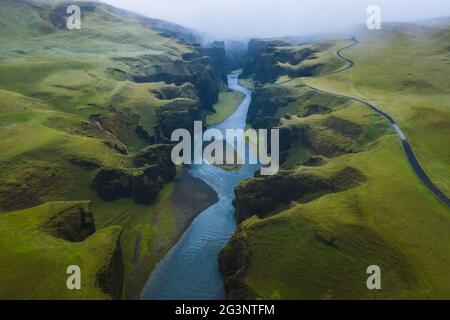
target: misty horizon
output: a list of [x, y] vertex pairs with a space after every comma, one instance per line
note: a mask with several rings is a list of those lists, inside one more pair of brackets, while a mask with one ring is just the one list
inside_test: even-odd
[[382, 22], [410, 22], [442, 17], [450, 16], [450, 2], [444, 3], [440, 0], [430, 0], [424, 5], [422, 1], [415, 0], [411, 1], [403, 0], [394, 1], [382, 0], [375, 1], [371, 0], [346, 0], [338, 2], [327, 0], [320, 1], [306, 0], [249, 0], [244, 2], [237, 0], [218, 1], [198, 0], [187, 1], [175, 0], [152, 0], [148, 1], [136, 0], [105, 0], [106, 3], [150, 17], [169, 21], [211, 36], [216, 39], [229, 39], [242, 40], [257, 37], [300, 36], [318, 33], [344, 32], [350, 28], [360, 25], [365, 25], [368, 15], [366, 11], [370, 5], [378, 5], [381, 9]]

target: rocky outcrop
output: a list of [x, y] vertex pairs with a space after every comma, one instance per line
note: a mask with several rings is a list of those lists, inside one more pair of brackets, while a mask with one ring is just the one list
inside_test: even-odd
[[330, 178], [325, 178], [311, 174], [298, 173], [294, 171], [282, 171], [276, 175], [264, 177], [257, 177], [253, 179], [247, 180], [238, 185], [235, 190], [236, 200], [235, 199], [236, 215], [240, 222], [254, 215], [263, 218], [273, 213], [278, 206], [283, 204], [287, 205], [294, 201], [305, 203], [318, 198], [326, 194], [343, 191], [358, 186], [365, 180], [365, 176], [359, 171], [353, 168], [345, 168]]
[[296, 117], [308, 117], [314, 114], [328, 115], [337, 109], [347, 105], [348, 98], [338, 97], [313, 91], [296, 91], [289, 87], [270, 85], [259, 85], [255, 90], [252, 102], [249, 107], [247, 122], [257, 129], [265, 129], [280, 128], [280, 151], [285, 152], [297, 148], [308, 149], [312, 155], [321, 156], [332, 158], [348, 153], [353, 152], [365, 130], [365, 126], [346, 119], [331, 115], [327, 116], [320, 122], [297, 123], [293, 121], [285, 121], [293, 119], [291, 115], [283, 116], [286, 120], [282, 121], [279, 111], [288, 106], [297, 105]]
[[278, 87], [276, 86], [268, 85], [266, 86], [257, 86], [253, 94], [247, 117], [247, 123], [253, 125], [251, 126], [257, 129], [268, 129], [280, 124], [279, 119], [275, 118], [275, 115], [279, 108], [281, 108], [287, 105], [291, 102], [295, 101], [296, 98], [288, 88]]
[[103, 168], [98, 171], [93, 183], [93, 188], [101, 199], [105, 201], [114, 201], [122, 198], [131, 197], [136, 203], [143, 204], [149, 204], [156, 199], [164, 185], [174, 179], [176, 175], [176, 168], [171, 159], [171, 145], [153, 145], [144, 149], [135, 156], [133, 161], [137, 168], [135, 169]]
[[159, 166], [153, 166], [144, 170], [143, 174], [139, 174], [133, 177], [132, 184], [132, 197], [135, 202], [139, 204], [149, 204], [153, 202], [159, 194], [164, 184], [160, 181], [159, 172]]
[[243, 42], [231, 40], [227, 40], [225, 43], [227, 63], [227, 68], [228, 72], [240, 69], [244, 66], [247, 50], [247, 45]]
[[71, 158], [67, 160], [69, 161], [68, 162], [73, 165], [81, 168], [87, 170], [94, 170], [100, 168], [101, 166], [100, 162], [96, 159], [84, 158]]
[[139, 83], [152, 82], [164, 82], [168, 84], [174, 84], [177, 86], [181, 86], [187, 83], [191, 83], [195, 87], [200, 107], [209, 111], [217, 101], [219, 96], [220, 84], [226, 81], [226, 57], [224, 48], [216, 45], [208, 48], [192, 47], [193, 51], [183, 55], [183, 60], [170, 61], [155, 65], [151, 56], [144, 56], [136, 58], [119, 59], [131, 68], [131, 79]]
[[194, 121], [203, 121], [203, 113], [194, 100], [176, 100], [160, 108], [156, 111], [159, 133], [159, 137], [160, 140], [170, 141], [173, 131], [177, 129], [186, 129], [193, 133]]
[[245, 232], [239, 229], [227, 245], [221, 252], [218, 258], [220, 271], [224, 280], [224, 285], [227, 298], [233, 300], [239, 300], [252, 299], [256, 298], [254, 292], [247, 286], [243, 280], [243, 278], [248, 268], [250, 261], [250, 252], [248, 246]]
[[[162, 81], [168, 84], [173, 84], [180, 86], [185, 83], [191, 83], [195, 86], [201, 107], [208, 110], [218, 101], [219, 90], [219, 86], [215, 79], [217, 79], [212, 70], [208, 65], [209, 58], [205, 57], [201, 61], [202, 66], [193, 67], [192, 65], [200, 62], [198, 61], [192, 63], [180, 61], [175, 63], [176, 67], [182, 69], [179, 71], [172, 71], [174, 65], [160, 66], [158, 71], [149, 75], [134, 75], [133, 80], [139, 83], [156, 82], [160, 82]], [[178, 66], [181, 64], [185, 64], [185, 66]], [[191, 71], [188, 69], [193, 69], [197, 71]], [[163, 70], [166, 68], [170, 70]]]
[[235, 202], [236, 210], [236, 216], [240, 222], [254, 215], [256, 215], [261, 218], [265, 217], [274, 211], [279, 204], [288, 204], [294, 200], [299, 200], [303, 197], [315, 195], [320, 192], [325, 193], [331, 192], [331, 185], [325, 180], [316, 176], [303, 174], [297, 175], [292, 172], [285, 171], [273, 176], [261, 177], [245, 181], [236, 187], [235, 192], [236, 198]]
[[142, 170], [129, 170], [113, 168], [104, 168], [99, 171], [94, 181], [94, 188], [100, 198], [105, 201], [114, 201], [123, 198], [132, 197], [135, 202], [141, 204], [150, 204], [158, 195], [163, 186], [163, 182], [160, 176], [160, 171], [158, 166], [153, 166]]
[[211, 58], [211, 67], [215, 76], [216, 76], [217, 80], [221, 81], [226, 84], [228, 71], [227, 64], [227, 55], [226, 53], [225, 42], [221, 41], [215, 41], [208, 44], [205, 48], [201, 48], [200, 51], [203, 54]]
[[278, 76], [283, 72], [282, 68], [276, 65], [276, 62], [271, 54], [271, 53], [275, 47], [287, 44], [285, 42], [277, 40], [270, 41], [266, 40], [261, 40], [251, 39], [248, 44], [247, 58], [243, 70], [242, 77], [246, 78], [253, 77], [256, 81], [265, 82], [274, 82]]
[[[248, 45], [247, 60], [244, 67], [242, 76], [247, 78], [252, 76], [256, 81], [267, 83], [271, 83], [276, 81], [278, 77], [285, 75], [293, 77], [308, 76], [314, 75], [321, 68], [321, 64], [302, 68], [296, 68], [302, 61], [314, 58], [316, 52], [309, 48], [302, 48], [300, 49], [295, 46], [298, 43], [292, 43], [287, 41], [277, 40], [258, 40], [252, 39]], [[283, 67], [282, 64], [288, 64], [295, 67], [287, 68]]]
[[157, 138], [155, 136], [151, 136], [147, 130], [140, 124], [136, 127], [135, 131], [138, 138], [151, 145], [156, 143], [157, 142]]
[[122, 231], [120, 227], [115, 227], [117, 235], [114, 244], [108, 252], [105, 261], [105, 263], [102, 268], [97, 274], [96, 280], [98, 288], [99, 286], [103, 292], [109, 295], [112, 299], [116, 300], [121, 299], [124, 281], [124, 268], [122, 250], [120, 240]]
[[55, 237], [71, 242], [81, 242], [91, 235], [95, 233], [96, 229], [93, 215], [89, 208], [89, 203], [80, 203], [55, 214], [48, 219], [43, 226], [43, 229], [48, 233]]
[[318, 167], [325, 165], [327, 161], [326, 160], [324, 157], [320, 156], [311, 156], [311, 157], [307, 159], [304, 163], [302, 163], [303, 166]]
[[127, 170], [112, 168], [101, 168], [95, 178], [93, 183], [94, 189], [97, 193], [100, 198], [105, 201], [113, 201], [117, 200], [121, 198], [130, 196], [132, 191], [132, 183], [133, 175], [126, 171]]
[[197, 99], [197, 95], [196, 88], [190, 83], [186, 83], [180, 86], [170, 85], [158, 89], [151, 92], [159, 99], [162, 100], [172, 100], [181, 98], [195, 100]]
[[152, 166], [157, 166], [157, 169], [153, 169], [153, 174], [157, 175], [162, 178], [165, 183], [171, 182], [176, 176], [176, 167], [172, 161], [171, 157], [172, 145], [153, 145], [146, 148], [140, 152], [135, 155], [133, 162], [137, 167]]

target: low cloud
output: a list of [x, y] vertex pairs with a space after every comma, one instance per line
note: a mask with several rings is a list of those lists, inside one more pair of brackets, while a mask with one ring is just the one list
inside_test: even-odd
[[444, 16], [450, 16], [450, 1], [435, 0], [326, 0], [185, 0], [106, 0], [107, 3], [143, 14], [150, 17], [168, 20], [221, 38], [240, 39], [251, 37], [261, 37], [289, 35], [302, 35], [320, 32], [326, 32], [343, 30], [351, 26], [366, 23], [367, 15], [366, 11], [367, 7], [374, 4], [381, 7], [383, 21], [411, 21]]

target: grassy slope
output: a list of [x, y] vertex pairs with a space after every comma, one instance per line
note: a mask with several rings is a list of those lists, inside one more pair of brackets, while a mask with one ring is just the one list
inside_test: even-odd
[[[58, 212], [77, 204], [77, 202], [52, 202], [34, 208], [8, 214], [0, 215], [0, 251], [2, 255], [0, 262], [0, 283], [0, 298], [5, 299], [110, 299], [98, 288], [96, 275], [102, 269], [110, 251], [113, 250], [113, 245], [119, 238], [121, 231], [120, 227], [105, 228], [97, 232], [86, 240], [79, 243], [73, 243], [60, 239], [55, 238], [43, 231], [42, 227], [49, 218]], [[69, 265], [79, 265], [81, 270], [81, 290], [68, 290], [66, 284], [67, 277], [66, 270]]]
[[254, 84], [252, 80], [250, 79], [239, 79], [239, 84], [244, 87], [249, 89], [253, 90], [254, 86]]
[[[145, 56], [154, 64], [173, 61], [180, 58], [182, 53], [189, 52], [191, 48], [172, 39], [163, 37], [134, 18], [117, 14], [101, 6], [86, 15], [82, 23], [82, 29], [72, 31], [55, 29], [48, 19], [50, 7], [43, 5], [46, 1], [37, 1], [38, 8], [29, 6], [21, 2], [1, 0], [0, 22], [3, 26], [0, 38], [0, 49], [0, 157], [0, 199], [5, 212], [13, 210], [15, 205], [30, 207], [47, 201], [91, 199], [99, 230], [116, 225], [125, 226], [122, 242], [126, 273], [124, 296], [137, 297], [140, 288], [132, 282], [137, 272], [142, 285], [152, 267], [174, 242], [180, 231], [175, 222], [178, 211], [171, 207], [168, 199], [172, 196], [173, 188], [169, 185], [161, 195], [157, 203], [150, 207], [136, 205], [129, 199], [108, 203], [101, 201], [90, 188], [96, 171], [84, 169], [69, 162], [70, 159], [90, 159], [106, 167], [127, 165], [130, 159], [104, 144], [104, 140], [114, 145], [126, 143], [131, 154], [145, 145], [126, 125], [127, 120], [138, 115], [144, 128], [151, 134], [155, 123], [154, 109], [170, 101], [157, 100], [151, 92], [165, 85], [161, 83], [138, 84], [130, 81], [116, 79], [107, 71], [112, 68], [128, 69], [122, 59]], [[109, 118], [111, 126], [121, 142], [89, 124], [89, 116], [101, 114]], [[64, 252], [52, 250], [48, 255], [61, 262], [39, 272], [57, 273], [55, 269], [68, 262]], [[21, 297], [23, 290], [15, 286], [5, 286], [0, 297]], [[47, 297], [41, 289], [32, 285], [28, 287], [32, 298]], [[26, 258], [11, 253], [8, 264], [17, 265]], [[82, 298], [87, 296], [66, 295], [55, 290], [55, 294], [48, 298]], [[145, 270], [135, 271], [135, 255], [148, 260], [138, 265]], [[96, 288], [86, 287], [92, 298], [103, 298]], [[9, 214], [0, 213], [0, 217], [7, 223]], [[24, 268], [29, 268], [29, 277], [34, 272], [30, 265], [24, 264]], [[3, 226], [13, 233], [17, 226]], [[26, 251], [30, 254], [34, 253], [35, 247], [30, 246]], [[23, 237], [41, 237], [37, 232]], [[138, 234], [143, 240], [136, 249]], [[53, 286], [53, 277], [46, 282], [48, 286]], [[44, 244], [49, 238], [38, 238]], [[26, 269], [19, 276], [25, 278]], [[1, 241], [5, 245], [11, 242]]]
[[[383, 138], [374, 149], [369, 152], [346, 156], [331, 161], [321, 172], [345, 165], [359, 169], [367, 175], [368, 182], [359, 188], [340, 193], [325, 196], [308, 204], [292, 204], [291, 208], [267, 220], [253, 218], [242, 226], [247, 235], [251, 254], [251, 261], [245, 281], [262, 298], [310, 299], [335, 298], [339, 299], [392, 298], [448, 298], [450, 282], [445, 271], [449, 262], [447, 253], [450, 248], [448, 229], [450, 225], [450, 216], [447, 209], [441, 204], [420, 184], [404, 158], [398, 156], [402, 150], [397, 138], [391, 135]], [[366, 268], [374, 263], [383, 269], [383, 291], [369, 292], [365, 286]], [[321, 236], [337, 239], [332, 247], [321, 240]]]
[[224, 90], [220, 92], [219, 99], [218, 103], [214, 107], [217, 113], [210, 114], [206, 116], [206, 125], [214, 125], [222, 123], [225, 120], [237, 109], [243, 100], [244, 96], [238, 92]]
[[[397, 89], [370, 87], [376, 79], [381, 80], [386, 62], [360, 58], [357, 62], [355, 71], [326, 77], [301, 78], [281, 85], [288, 86], [299, 95], [299, 99], [278, 111], [277, 117], [281, 117], [287, 113], [294, 115], [290, 119], [282, 119], [283, 126], [307, 124], [313, 127], [314, 141], [339, 146], [351, 152], [346, 154], [328, 159], [323, 167], [306, 167], [298, 165], [310, 156], [304, 149], [292, 149], [285, 166], [304, 172], [308, 172], [327, 177], [342, 168], [350, 166], [358, 169], [366, 175], [367, 181], [359, 187], [342, 192], [327, 195], [306, 204], [293, 202], [288, 206], [280, 206], [275, 215], [265, 219], [251, 218], [241, 225], [234, 241], [244, 240], [249, 251], [247, 268], [242, 279], [256, 297], [267, 299], [380, 299], [430, 298], [448, 299], [450, 295], [450, 279], [446, 271], [449, 261], [450, 239], [447, 234], [450, 227], [450, 212], [420, 181], [410, 167], [398, 137], [384, 120], [360, 103], [333, 105], [326, 95], [309, 96], [306, 88], [296, 87], [304, 81], [325, 89], [343, 90], [358, 75], [361, 83], [365, 83], [364, 92], [373, 92], [372, 99], [382, 106], [378, 99], [397, 98], [390, 101], [390, 110], [403, 126], [412, 114], [406, 107], [394, 111], [392, 102], [399, 106], [406, 100], [428, 101], [425, 106], [436, 105], [435, 109], [445, 113], [442, 97], [447, 89], [440, 85], [439, 94], [428, 91], [428, 85], [423, 90], [416, 81], [415, 89], [406, 89], [405, 98], [399, 99], [398, 86], [404, 86], [400, 79], [396, 79], [397, 72], [390, 72], [382, 78]], [[364, 134], [356, 141], [350, 141], [337, 134], [328, 134], [321, 122], [329, 116], [336, 116], [364, 126]], [[428, 164], [439, 164], [448, 152], [444, 142], [449, 140], [440, 130], [448, 131], [448, 117], [434, 120], [442, 123], [436, 130], [429, 127], [417, 133], [417, 139], [424, 141], [437, 132], [440, 149], [437, 153], [430, 153]], [[382, 268], [382, 291], [369, 291], [366, 287], [366, 268], [374, 263]], [[333, 108], [333, 113], [326, 115], [314, 115], [304, 118], [294, 116], [303, 106], [313, 102]], [[400, 63], [410, 47], [389, 51], [389, 59], [401, 76]], [[415, 75], [419, 78], [418, 68], [429, 68], [428, 60], [437, 62], [441, 57], [414, 61]], [[442, 79], [449, 76], [449, 72], [441, 72], [437, 77]], [[428, 122], [424, 119], [413, 124], [422, 127]], [[357, 58], [357, 48], [352, 49], [351, 57]], [[371, 68], [370, 77], [360, 71]], [[406, 131], [414, 143], [414, 137], [406, 125]], [[372, 49], [363, 52], [370, 52], [376, 55], [377, 51]], [[233, 240], [225, 252], [233, 248]], [[417, 54], [417, 49], [407, 56]], [[404, 45], [410, 43], [404, 38]], [[442, 173], [449, 172], [447, 167]], [[383, 82], [376, 82], [380, 87]]]
[[393, 116], [407, 136], [420, 162], [434, 183], [449, 196], [450, 192], [450, 151], [448, 147], [450, 132], [450, 110], [447, 105], [450, 98], [450, 54], [447, 46], [450, 39], [450, 26], [430, 27], [404, 24], [406, 25], [386, 25], [382, 31], [372, 32], [359, 32], [355, 34], [361, 43], [342, 53], [355, 62], [354, 67], [346, 72], [318, 78], [304, 79], [307, 83], [328, 91], [341, 93], [365, 99], [373, 102]]
[[315, 73], [325, 73], [337, 70], [343, 66], [343, 61], [333, 53], [343, 47], [342, 44], [347, 42], [347, 38], [335, 36], [337, 37], [333, 39], [328, 39], [326, 38], [318, 40], [310, 44], [281, 47], [279, 49], [294, 52], [309, 49], [315, 52], [311, 58], [304, 60], [297, 65], [292, 65], [289, 63], [277, 63], [286, 70], [293, 71], [303, 70], [309, 67], [318, 66]]

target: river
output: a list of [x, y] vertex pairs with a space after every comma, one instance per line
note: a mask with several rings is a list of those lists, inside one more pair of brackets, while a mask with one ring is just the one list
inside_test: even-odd
[[[192, 166], [189, 170], [190, 174], [201, 179], [207, 183], [218, 193], [219, 202], [207, 209], [198, 216], [184, 234], [180, 240], [156, 267], [145, 286], [142, 293], [141, 298], [145, 300], [204, 300], [225, 299], [225, 293], [217, 259], [219, 254], [234, 233], [237, 227], [232, 202], [234, 198], [234, 188], [240, 181], [252, 177], [259, 166], [254, 165], [243, 165], [239, 171], [229, 171], [207, 164]], [[245, 129], [247, 115], [251, 99], [251, 90], [239, 85], [237, 75], [228, 75], [228, 87], [232, 90], [243, 93], [246, 97], [235, 112], [221, 124], [210, 127], [221, 130], [224, 134], [226, 129]], [[247, 148], [247, 153], [255, 151]]]

